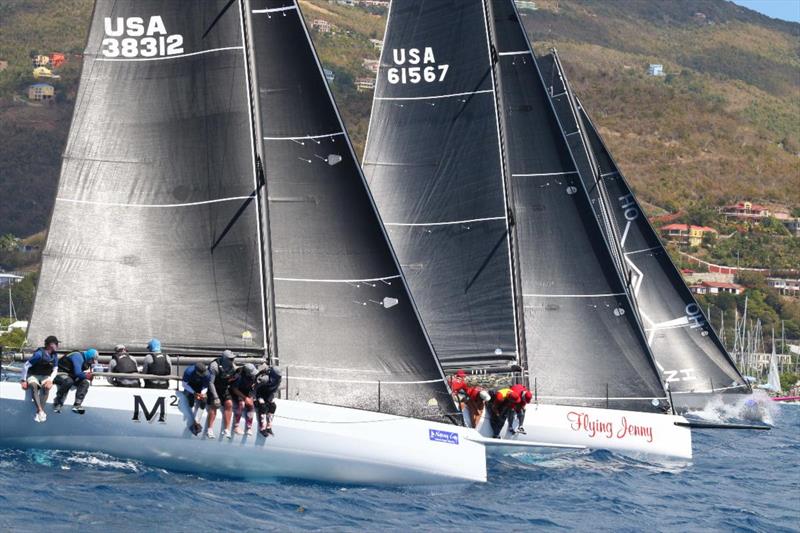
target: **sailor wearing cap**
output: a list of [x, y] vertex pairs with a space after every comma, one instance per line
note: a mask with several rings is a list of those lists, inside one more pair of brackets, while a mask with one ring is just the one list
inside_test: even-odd
[[223, 426], [222, 437], [227, 438], [233, 438], [230, 429], [232, 417], [232, 406], [231, 386], [237, 377], [236, 368], [234, 364], [235, 354], [229, 350], [225, 350], [219, 357], [210, 363], [209, 370], [211, 375], [208, 390], [208, 420], [206, 432], [207, 438], [211, 439], [215, 438], [213, 426], [218, 408], [223, 407]]
[[31, 393], [36, 409], [34, 420], [38, 422], [45, 422], [47, 418], [44, 408], [57, 371], [58, 356], [57, 351], [59, 340], [53, 335], [46, 337], [43, 347], [38, 348], [24, 365], [22, 370], [21, 383], [23, 390], [31, 389]]
[[240, 423], [243, 413], [245, 416], [245, 429], [248, 436], [253, 435], [253, 421], [255, 406], [254, 407], [253, 393], [259, 371], [253, 363], [248, 363], [239, 369], [237, 378], [230, 387], [234, 404], [234, 416], [233, 429], [235, 434], [242, 434]]
[[[130, 355], [124, 345], [118, 344], [115, 348], [115, 352], [109, 364], [108, 369], [110, 373], [133, 374], [138, 373], [138, 367], [136, 362]], [[112, 385], [124, 387], [140, 387], [140, 381], [136, 378], [111, 378]]]
[[191, 412], [189, 429], [193, 434], [197, 435], [202, 431], [202, 427], [197, 420], [197, 411], [206, 408], [206, 393], [211, 380], [211, 376], [205, 363], [199, 362], [186, 368], [184, 372], [182, 382], [184, 395]]
[[[154, 338], [149, 341], [147, 346], [148, 352], [144, 361], [142, 370], [144, 374], [167, 376], [172, 375], [172, 362], [170, 357], [162, 352], [160, 340]], [[165, 379], [164, 380], [154, 379], [145, 379], [145, 388], [167, 389], [169, 386], [169, 381]]]
[[54, 404], [54, 412], [60, 413], [69, 390], [75, 385], [76, 393], [72, 411], [79, 414], [84, 414], [85, 410], [82, 405], [91, 384], [92, 374], [90, 369], [93, 362], [97, 359], [98, 353], [96, 349], [90, 348], [83, 352], [75, 351], [59, 359], [58, 364], [57, 375], [54, 381], [58, 388]]

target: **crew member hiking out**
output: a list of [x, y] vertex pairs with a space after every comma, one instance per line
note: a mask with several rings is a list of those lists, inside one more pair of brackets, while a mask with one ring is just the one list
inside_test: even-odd
[[202, 431], [202, 427], [197, 419], [197, 414], [206, 408], [206, 394], [211, 380], [211, 376], [206, 364], [199, 362], [186, 368], [182, 377], [183, 392], [189, 408], [189, 429], [194, 435], [198, 435]]
[[467, 399], [465, 403], [465, 409], [468, 410], [471, 427], [476, 428], [483, 414], [486, 403], [491, 398], [488, 392], [477, 386], [470, 386], [466, 390]]
[[34, 420], [39, 423], [45, 422], [47, 418], [44, 408], [57, 371], [58, 358], [57, 349], [59, 342], [55, 336], [48, 336], [44, 342], [44, 346], [37, 349], [23, 367], [21, 378], [21, 385], [24, 390], [30, 389], [32, 398], [36, 409]]
[[490, 422], [493, 433], [493, 438], [501, 439], [501, 433], [509, 414], [513, 407], [519, 400], [519, 393], [507, 387], [490, 392], [491, 399], [489, 403], [490, 407], [489, 411], [490, 417]]
[[[532, 399], [532, 393], [523, 384], [516, 384], [511, 387], [512, 391], [516, 392], [519, 396], [519, 400], [513, 404], [507, 415], [508, 427], [509, 432], [513, 435], [517, 433], [526, 434], [526, 432], [523, 426], [525, 417], [526, 407]], [[516, 417], [517, 427], [514, 429], [514, 421]]]
[[450, 376], [449, 381], [450, 388], [454, 399], [459, 407], [462, 411], [468, 395], [466, 393], [468, 386], [466, 379], [466, 372], [460, 368], [455, 375]]
[[[115, 348], [115, 352], [110, 362], [108, 368], [110, 373], [133, 374], [138, 373], [138, 367], [135, 360], [131, 357], [124, 345], [119, 344]], [[140, 383], [139, 379], [133, 378], [111, 378], [111, 385], [123, 387], [140, 387]]]
[[232, 415], [232, 398], [230, 389], [233, 382], [237, 377], [236, 368], [234, 364], [235, 354], [229, 350], [225, 350], [222, 355], [210, 363], [209, 368], [211, 376], [208, 392], [208, 416], [206, 434], [207, 438], [214, 439], [213, 425], [216, 418], [217, 410], [223, 406], [223, 426], [222, 437], [227, 438], [232, 438], [230, 430]]
[[82, 405], [91, 384], [92, 374], [90, 369], [93, 361], [97, 358], [97, 350], [91, 348], [83, 352], [73, 352], [59, 359], [57, 376], [54, 381], [58, 388], [54, 404], [54, 412], [60, 413], [69, 391], [74, 386], [76, 390], [72, 411], [79, 414], [84, 414], [85, 410]]
[[245, 429], [247, 435], [253, 435], [253, 426], [254, 404], [253, 395], [258, 373], [257, 368], [251, 363], [247, 363], [239, 370], [237, 379], [231, 386], [231, 391], [234, 410], [234, 415], [233, 430], [235, 434], [242, 434], [240, 423], [244, 411], [245, 416]]
[[255, 390], [255, 401], [259, 423], [259, 430], [262, 436], [266, 437], [270, 435], [274, 435], [272, 429], [272, 423], [276, 409], [276, 405], [275, 398], [279, 391], [282, 379], [281, 370], [277, 367], [271, 367], [266, 374], [259, 377]]
[[[154, 338], [150, 340], [147, 347], [148, 351], [143, 364], [142, 373], [147, 374], [165, 376], [171, 375], [172, 371], [172, 363], [170, 357], [161, 351], [161, 344], [159, 340]], [[169, 380], [149, 379], [145, 379], [145, 388], [167, 389], [169, 386]]]

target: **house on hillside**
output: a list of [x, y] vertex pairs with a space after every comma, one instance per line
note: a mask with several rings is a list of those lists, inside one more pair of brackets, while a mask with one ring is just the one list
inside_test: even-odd
[[311, 25], [313, 29], [321, 33], [329, 33], [336, 29], [336, 26], [329, 22], [323, 19], [313, 19]]
[[650, 64], [648, 68], [648, 74], [651, 76], [663, 76], [665, 75], [663, 71], [663, 65], [661, 64]]
[[710, 234], [716, 237], [719, 232], [713, 228], [705, 226], [699, 226], [684, 224], [678, 224], [674, 223], [663, 226], [658, 230], [665, 240], [679, 244], [695, 247], [700, 246], [705, 235]]
[[328, 82], [329, 83], [333, 83], [335, 79], [335, 72], [327, 68], [323, 68], [324, 74], [325, 77]]
[[7, 287], [23, 281], [23, 276], [17, 273], [0, 272], [0, 287]]
[[771, 212], [764, 206], [747, 201], [743, 201], [735, 204], [722, 207], [719, 211], [727, 218], [750, 220], [758, 220], [769, 217], [771, 216]]
[[538, 8], [535, 1], [527, 0], [516, 0], [516, 4], [517, 8], [521, 11], [536, 11]]
[[32, 101], [47, 101], [53, 99], [55, 94], [55, 90], [53, 86], [45, 83], [37, 83], [28, 87], [28, 99]]
[[382, 51], [383, 43], [383, 41], [379, 39], [371, 39], [373, 38], [369, 39], [374, 48], [379, 49], [377, 50]]
[[356, 79], [354, 83], [355, 87], [356, 87], [358, 92], [361, 92], [374, 90], [375, 86], [375, 78], [371, 77], [362, 77]]
[[45, 67], [50, 64], [50, 60], [49, 56], [45, 55], [35, 55], [32, 59], [33, 67]]
[[362, 58], [362, 66], [367, 70], [377, 75], [380, 65], [380, 61], [366, 58]]
[[800, 296], [800, 279], [796, 279], [773, 277], [768, 277], [766, 280], [768, 286], [776, 290], [783, 295], [790, 296]]
[[742, 294], [745, 289], [742, 285], [731, 283], [708, 281], [708, 280], [689, 286], [690, 291], [696, 294], [720, 294], [725, 293], [737, 295]]
[[44, 66], [40, 66], [33, 69], [33, 77], [36, 79], [43, 79], [41, 78], [50, 79], [59, 79], [61, 76], [53, 74], [51, 70]]
[[0, 60], [0, 72], [1, 72], [7, 69], [9, 64], [8, 61], [4, 60]]

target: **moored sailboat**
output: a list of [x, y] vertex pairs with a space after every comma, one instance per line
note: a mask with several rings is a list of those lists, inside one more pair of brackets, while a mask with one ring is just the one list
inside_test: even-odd
[[188, 429], [182, 394], [171, 391], [97, 386], [86, 396], [86, 414], [51, 414], [46, 424], [35, 424], [26, 394], [16, 382], [0, 381], [0, 445], [7, 447], [45, 447], [105, 452], [169, 468], [246, 477], [293, 477], [355, 483], [432, 483], [486, 480], [485, 452], [475, 431], [451, 423], [452, 400], [366, 187], [294, 0], [248, 0], [181, 3], [99, 0], [95, 6], [75, 114], [65, 155], [29, 335], [33, 343], [56, 331], [66, 350], [93, 346], [105, 352], [121, 341], [136, 351], [155, 333], [186, 353], [206, 353], [227, 348], [264, 355], [270, 364], [283, 366], [286, 384], [274, 421], [275, 437], [196, 438]]

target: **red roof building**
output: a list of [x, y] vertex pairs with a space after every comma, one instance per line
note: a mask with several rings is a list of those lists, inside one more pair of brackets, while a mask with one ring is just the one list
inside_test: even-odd
[[669, 224], [659, 228], [660, 233], [666, 240], [680, 244], [687, 244], [694, 247], [699, 246], [702, 242], [703, 237], [707, 234], [717, 235], [718, 231], [713, 228], [705, 226], [699, 226], [684, 224]]
[[764, 206], [745, 201], [743, 202], [739, 202], [733, 205], [726, 206], [720, 209], [720, 212], [728, 218], [751, 219], [761, 219], [771, 216], [771, 212]]
[[58, 52], [54, 52], [49, 55], [50, 65], [54, 68], [58, 68], [66, 61], [65, 54]]

